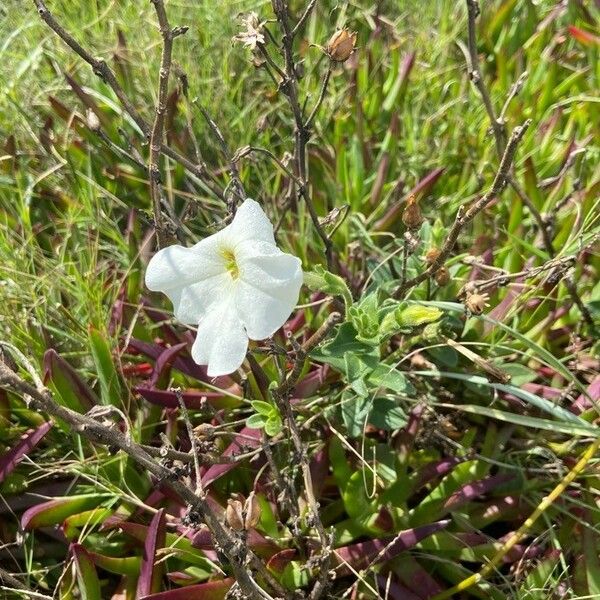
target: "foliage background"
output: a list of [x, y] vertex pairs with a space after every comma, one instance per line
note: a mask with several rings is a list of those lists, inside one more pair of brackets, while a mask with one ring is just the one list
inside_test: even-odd
[[[359, 577], [341, 576], [330, 593], [341, 596], [347, 588], [370, 598], [386, 576], [402, 592], [428, 599], [478, 570], [573, 465], [597, 415], [595, 409], [577, 410], [598, 399], [597, 329], [585, 323], [564, 286], [535, 278], [522, 288], [499, 289], [490, 299], [489, 320], [463, 317], [455, 295], [474, 272], [460, 260], [469, 253], [511, 273], [550, 260], [530, 213], [510, 188], [473, 225], [449, 262], [452, 283], [415, 290], [412, 299], [445, 302], [446, 326], [479, 355], [513, 374], [512, 386], [544, 400], [541, 404], [473, 378], [483, 372], [439, 339], [429, 340], [416, 328], [394, 340], [381, 356], [391, 368], [411, 351], [419, 350], [428, 371], [439, 369], [450, 376], [414, 375], [415, 363], [404, 361], [397, 371], [408, 387], [386, 391], [383, 397], [409, 416], [419, 400], [429, 403], [442, 438], [412, 440], [401, 455], [405, 421], [366, 426], [364, 407], [346, 402], [353, 384], [348, 371], [337, 372], [301, 399], [306, 441], [313, 453], [330, 450], [322, 501], [329, 526], [336, 527], [338, 547], [376, 539], [451, 516], [450, 527]], [[61, 369], [51, 364], [52, 348], [103, 403], [118, 400], [141, 440], [155, 443], [160, 430], [177, 439], [176, 414], [141, 398], [138, 388], [151, 378], [155, 361], [128, 342], [168, 344], [187, 339], [184, 329], [170, 321], [169, 306], [142, 289], [143, 267], [153, 249], [146, 173], [112, 151], [84, 126], [84, 102], [93, 102], [105, 117], [104, 129], [111, 140], [122, 145], [120, 126], [143, 157], [148, 152], [107, 87], [42, 24], [30, 2], [7, 0], [0, 9], [0, 336], [27, 353], [57, 390]], [[320, 216], [348, 204], [350, 213], [333, 237], [340, 264], [358, 298], [365, 285], [389, 287], [401, 269], [402, 200], [430, 174], [418, 197], [428, 224], [419, 232], [424, 246], [440, 245], [459, 205], [486, 190], [498, 165], [487, 115], [469, 79], [459, 42], [466, 43], [464, 3], [444, 2], [322, 2], [309, 21], [298, 49], [305, 72], [301, 88], [314, 102], [326, 61], [320, 48], [339, 25], [357, 29], [359, 50], [350, 61], [336, 69], [309, 147], [310, 180]], [[483, 3], [478, 30], [483, 73], [498, 111], [516, 79], [527, 70], [525, 85], [506, 110], [507, 128], [534, 119], [518, 153], [516, 175], [539, 212], [554, 216], [553, 244], [559, 256], [578, 256], [572, 277], [582, 299], [596, 321], [600, 299], [598, 239], [600, 89], [598, 2], [503, 0]], [[150, 515], [132, 510], [148, 499], [151, 481], [120, 457], [93, 448], [57, 426], [2, 484], [1, 565], [50, 594], [68, 576], [73, 542], [115, 559], [139, 558], [140, 550], [127, 536], [102, 533], [95, 522], [56, 532], [64, 517], [18, 537], [22, 510], [50, 497], [103, 493], [97, 504], [143, 521]], [[172, 24], [188, 24], [191, 31], [176, 41], [174, 59], [189, 76], [190, 92], [216, 119], [233, 151], [247, 145], [267, 147], [279, 158], [292, 149], [290, 113], [265, 72], [250, 65], [248, 51], [230, 41], [240, 27], [236, 13], [255, 9], [264, 19], [271, 16], [269, 2], [171, 2], [167, 5]], [[517, 553], [508, 555], [485, 587], [473, 587], [463, 597], [574, 598], [600, 594], [597, 482], [593, 465], [543, 516]], [[151, 118], [160, 48], [153, 9], [143, 0], [125, 2], [56, 0], [50, 8], [67, 29], [115, 67], [126, 90], [146, 117]], [[323, 260], [321, 245], [302, 204], [283, 212], [284, 176], [264, 155], [240, 161], [241, 176], [250, 195], [260, 200], [275, 223], [284, 214], [278, 240], [284, 249], [302, 257], [305, 269]], [[209, 234], [225, 215], [224, 205], [177, 165], [166, 162], [164, 182], [168, 200], [184, 221], [187, 241]], [[228, 181], [222, 154], [201, 117], [179, 93], [170, 107], [168, 143], [192, 155], [193, 145], [184, 123], [191, 118], [204, 160], [220, 182]], [[9, 449], [26, 429], [44, 421], [12, 394], [0, 397], [0, 440]], [[247, 463], [214, 484], [217, 500], [252, 489], [256, 468]], [[111, 571], [95, 562], [102, 598], [136, 580], [122, 563]], [[208, 390], [207, 384], [175, 369], [161, 373], [155, 387]], [[250, 395], [227, 408], [223, 430], [235, 431], [251, 412]], [[187, 570], [194, 581], [205, 581], [212, 569], [176, 556], [167, 570]], [[283, 549], [293, 546], [289, 527], [262, 522], [259, 529]], [[301, 339], [323, 321], [324, 309], [304, 307], [305, 324], [296, 332]], [[448, 471], [417, 486], [425, 466], [438, 464], [456, 460]], [[586, 148], [557, 184], [539, 185], [559, 173], [571, 151]], [[306, 576], [300, 560], [287, 574], [297, 585]], [[412, 274], [422, 269], [421, 250], [407, 266]], [[384, 472], [375, 485], [369, 478], [373, 465]], [[286, 440], [277, 445], [280, 463], [285, 466]], [[165, 310], [160, 318], [145, 309], [143, 303]], [[556, 205], [571, 192], [573, 199], [556, 212]], [[554, 429], [541, 430], [542, 418], [554, 422]], [[198, 410], [194, 425], [211, 418]], [[70, 516], [95, 507], [84, 502]], [[321, 367], [317, 356], [307, 377]], [[503, 411], [491, 419], [489, 407]], [[58, 394], [67, 403], [68, 387]], [[428, 583], [415, 587], [417, 575]], [[290, 3], [298, 15], [302, 3]], [[164, 589], [178, 585], [165, 579]]]

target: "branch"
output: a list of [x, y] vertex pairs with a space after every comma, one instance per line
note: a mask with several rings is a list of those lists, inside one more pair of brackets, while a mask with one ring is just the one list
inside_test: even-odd
[[[92, 67], [93, 72], [111, 88], [126, 112], [137, 125], [147, 140], [151, 137], [152, 127], [141, 115], [129, 99], [120, 85], [114, 73], [103, 59], [95, 58], [76, 41], [56, 20], [45, 4], [44, 0], [32, 0], [40, 17], [63, 41], [69, 47], [87, 63]], [[202, 165], [197, 165], [173, 149], [161, 143], [161, 152], [165, 155], [179, 163], [189, 172], [201, 180], [206, 177], [206, 173]], [[207, 182], [207, 187], [218, 199], [223, 199], [223, 191]]]
[[[489, 92], [480, 71], [476, 34], [476, 20], [480, 12], [478, 0], [466, 0], [468, 15], [468, 63], [469, 75], [479, 92], [492, 126], [498, 157], [502, 156], [505, 149], [505, 116], [511, 101], [521, 90], [527, 76], [525, 71], [512, 86], [498, 118], [496, 116]], [[545, 249], [551, 258], [556, 256], [552, 241], [552, 228], [550, 223], [546, 221], [537, 208], [518, 183], [512, 171], [508, 177], [509, 183], [521, 200], [529, 210], [540, 231]], [[590, 326], [594, 326], [594, 321], [589, 311], [581, 299], [573, 281], [568, 277], [564, 279], [564, 283], [572, 299], [579, 309], [584, 319]]]
[[164, 129], [164, 124], [168, 98], [168, 88], [172, 58], [173, 39], [187, 31], [187, 27], [182, 27], [171, 29], [167, 16], [163, 0], [151, 0], [156, 12], [163, 41], [163, 47], [159, 72], [158, 95], [155, 110], [155, 116], [150, 135], [150, 149], [148, 170], [150, 185], [150, 194], [153, 208], [158, 247], [162, 249], [168, 242], [169, 236], [162, 216], [161, 205], [161, 181], [159, 163], [161, 152]]
[[[296, 174], [301, 183], [298, 187], [298, 193], [304, 200], [315, 228], [324, 245], [327, 264], [330, 271], [334, 270], [333, 259], [333, 245], [330, 238], [322, 227], [308, 188], [308, 181], [306, 151], [306, 147], [310, 137], [310, 129], [304, 122], [303, 114], [298, 95], [298, 79], [293, 50], [293, 42], [297, 26], [292, 30], [289, 23], [287, 2], [283, 0], [271, 0], [272, 6], [283, 33], [282, 45], [285, 67], [280, 89], [287, 98], [294, 117], [295, 128], [294, 130]], [[316, 3], [312, 0], [301, 18], [305, 20]], [[326, 86], [322, 91], [324, 96]], [[327, 83], [330, 78], [326, 76]]]
[[112, 428], [86, 415], [81, 414], [60, 405], [54, 400], [49, 390], [38, 383], [34, 386], [24, 380], [9, 368], [6, 363], [0, 360], [0, 386], [31, 399], [30, 403], [34, 408], [66, 423], [72, 427], [73, 431], [90, 440], [93, 444], [116, 447], [126, 453], [143, 469], [168, 486], [189, 505], [191, 513], [195, 514], [207, 525], [216, 543], [230, 563], [236, 580], [243, 592], [251, 598], [263, 600], [267, 596], [254, 580], [246, 568], [245, 561], [263, 577], [277, 594], [285, 596], [286, 592], [271, 575], [262, 561], [245, 545], [223, 526], [220, 519], [207, 501], [196, 495], [192, 489], [173, 477], [172, 471], [154, 460], [143, 447], [127, 437], [116, 428]]
[[326, 590], [332, 550], [332, 539], [326, 532], [320, 516], [320, 506], [315, 496], [310, 465], [305, 446], [302, 441], [289, 398], [290, 393], [297, 382], [308, 354], [315, 347], [324, 339], [335, 325], [341, 321], [341, 314], [337, 312], [332, 312], [323, 325], [303, 345], [296, 348], [296, 361], [293, 371], [283, 383], [273, 392], [273, 396], [280, 410], [285, 417], [290, 431], [291, 437], [302, 471], [305, 491], [312, 518], [312, 522], [319, 537], [321, 548], [321, 556], [319, 561], [318, 578], [309, 596], [310, 600], [317, 600]]
[[500, 195], [507, 185], [509, 174], [517, 148], [532, 120], [527, 120], [523, 125], [515, 128], [507, 145], [491, 188], [477, 201], [468, 208], [464, 204], [459, 208], [453, 225], [439, 254], [431, 263], [427, 269], [417, 276], [398, 287], [394, 294], [395, 299], [402, 297], [406, 291], [425, 280], [442, 267], [445, 261], [449, 256], [455, 244], [462, 229], [467, 225], [495, 198]]

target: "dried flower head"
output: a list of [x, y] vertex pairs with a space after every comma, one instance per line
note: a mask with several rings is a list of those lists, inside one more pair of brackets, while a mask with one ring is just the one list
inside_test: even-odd
[[266, 43], [262, 31], [265, 24], [259, 20], [258, 15], [253, 11], [242, 16], [242, 24], [246, 28], [233, 38], [234, 42], [240, 42], [252, 50], [255, 50], [257, 45]]
[[261, 508], [257, 498], [253, 490], [246, 501], [244, 507], [244, 526], [246, 530], [256, 527], [260, 519], [261, 513]]
[[488, 305], [487, 301], [490, 297], [485, 293], [472, 293], [467, 295], [465, 302], [465, 306], [472, 314], [479, 315], [483, 312]]
[[437, 285], [441, 287], [445, 286], [449, 283], [451, 279], [450, 274], [448, 270], [445, 266], [443, 266], [434, 273], [434, 279]]
[[410, 229], [417, 229], [423, 223], [423, 217], [419, 206], [415, 196], [410, 196], [407, 201], [402, 216], [402, 221], [405, 226]]
[[229, 499], [227, 504], [226, 513], [226, 520], [228, 525], [233, 529], [237, 531], [241, 531], [244, 529], [243, 508], [242, 502], [239, 500], [235, 500]]
[[357, 36], [357, 32], [351, 32], [346, 28], [336, 31], [331, 37], [327, 44], [326, 51], [332, 61], [339, 62], [344, 62], [354, 53]]
[[433, 246], [426, 251], [426, 252], [424, 256], [424, 260], [426, 264], [430, 265], [431, 264], [440, 256], [441, 252], [437, 247]]

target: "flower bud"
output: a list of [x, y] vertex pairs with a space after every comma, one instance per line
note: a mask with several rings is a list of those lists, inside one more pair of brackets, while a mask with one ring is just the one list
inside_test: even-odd
[[326, 47], [326, 51], [332, 61], [339, 62], [344, 62], [352, 55], [355, 50], [355, 46], [357, 37], [357, 32], [351, 32], [345, 28], [335, 32], [330, 39]]
[[245, 516], [244, 523], [245, 529], [250, 529], [255, 527], [258, 523], [260, 519], [261, 513], [261, 508], [257, 498], [254, 492], [251, 492], [248, 498], [245, 503], [244, 508]]
[[407, 201], [406, 206], [402, 214], [402, 221], [405, 226], [410, 229], [417, 229], [423, 223], [423, 217], [419, 206], [414, 196], [410, 196]]
[[448, 269], [443, 266], [434, 273], [434, 279], [437, 285], [441, 287], [445, 286], [449, 283], [451, 278]]
[[101, 124], [99, 119], [95, 112], [90, 109], [87, 109], [86, 114], [86, 123], [88, 127], [91, 131], [96, 132], [100, 130]]
[[465, 301], [465, 305], [469, 311], [473, 314], [478, 315], [482, 314], [486, 306], [488, 306], [487, 300], [490, 299], [488, 295], [484, 293], [471, 293], [473, 294], [468, 294]]
[[244, 528], [243, 511], [243, 507], [242, 503], [238, 500], [233, 500], [229, 499], [226, 510], [226, 520], [229, 526], [233, 529], [237, 531], [242, 531]]

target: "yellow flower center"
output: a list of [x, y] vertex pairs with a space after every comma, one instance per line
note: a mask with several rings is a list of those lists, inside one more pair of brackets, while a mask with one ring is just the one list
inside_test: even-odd
[[235, 254], [232, 249], [226, 248], [221, 249], [221, 254], [225, 261], [225, 266], [227, 270], [230, 274], [233, 280], [239, 278], [239, 268], [236, 259]]

